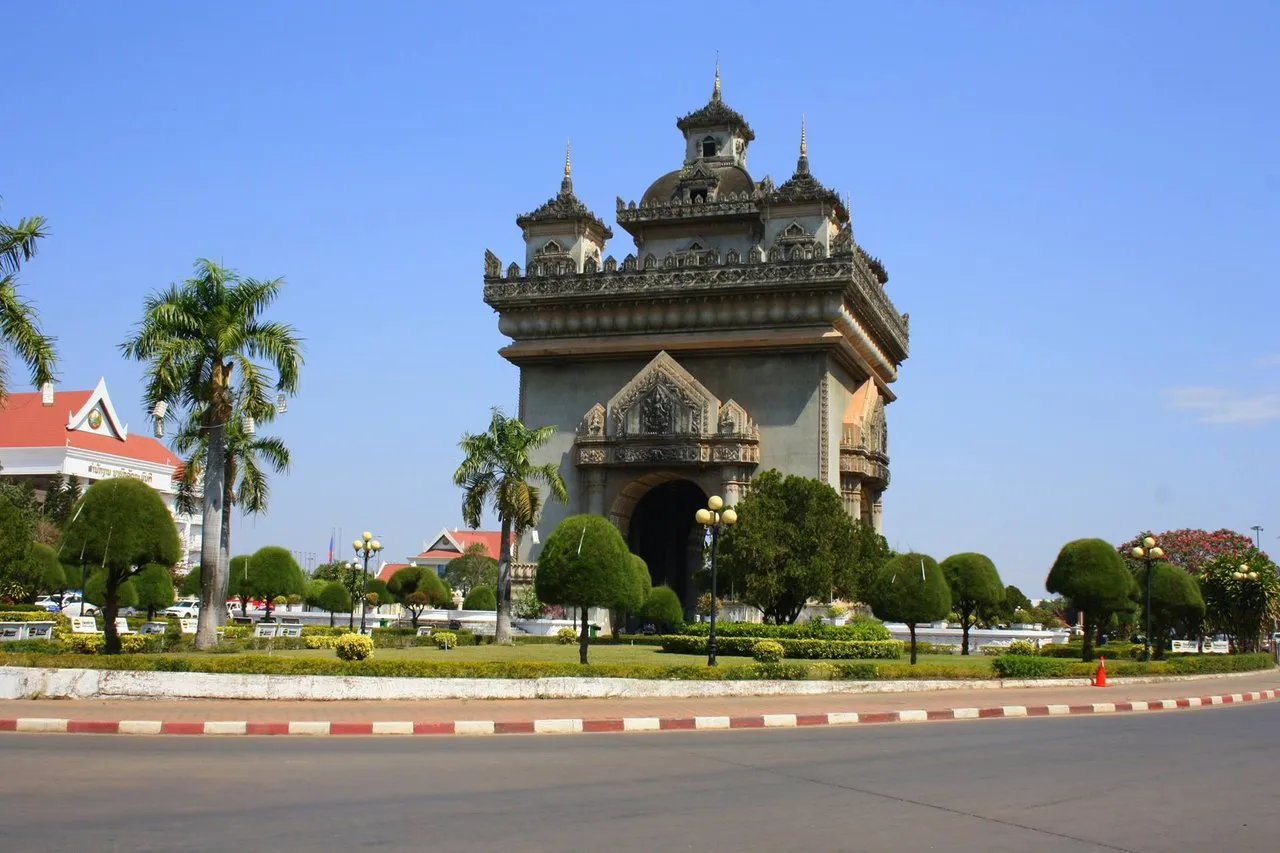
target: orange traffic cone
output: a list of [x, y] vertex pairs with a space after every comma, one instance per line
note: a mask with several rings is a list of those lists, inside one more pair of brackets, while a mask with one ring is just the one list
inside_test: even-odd
[[1095, 687], [1107, 687], [1107, 681], [1104, 657], [1099, 657], [1099, 661], [1095, 676], [1093, 683]]

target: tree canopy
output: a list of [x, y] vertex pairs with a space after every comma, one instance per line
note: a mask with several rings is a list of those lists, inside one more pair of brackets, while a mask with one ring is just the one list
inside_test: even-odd
[[1085, 614], [1085, 631], [1082, 657], [1086, 661], [1092, 660], [1092, 645], [1094, 634], [1100, 625], [1113, 614], [1131, 608], [1137, 591], [1136, 582], [1114, 546], [1101, 539], [1087, 538], [1070, 541], [1063, 546], [1046, 579], [1046, 590], [1068, 597], [1075, 607]]
[[1228, 634], [1236, 651], [1257, 651], [1261, 646], [1261, 638], [1280, 608], [1280, 576], [1275, 565], [1266, 554], [1251, 546], [1242, 552], [1223, 554], [1202, 565], [1199, 582], [1209, 624], [1215, 630]]
[[964, 552], [947, 557], [940, 566], [951, 592], [951, 607], [959, 614], [962, 627], [962, 655], [969, 655], [969, 633], [975, 617], [984, 609], [996, 606], [1005, 599], [1005, 590], [994, 563], [986, 555], [970, 552]]
[[157, 611], [164, 610], [175, 602], [175, 590], [170, 569], [166, 566], [153, 563], [147, 565], [135, 575], [130, 584], [136, 593], [136, 607], [144, 609], [149, 619], [153, 619]]
[[1196, 529], [1179, 529], [1156, 533], [1145, 531], [1134, 538], [1117, 546], [1117, 551], [1133, 571], [1137, 571], [1144, 561], [1131, 556], [1132, 548], [1141, 544], [1143, 539], [1149, 536], [1155, 538], [1164, 553], [1163, 560], [1193, 575], [1199, 574], [1204, 566], [1220, 557], [1240, 555], [1254, 549], [1254, 541], [1247, 535], [1223, 528], [1215, 531]]
[[[1151, 564], [1151, 587], [1150, 610], [1152, 629], [1151, 645], [1156, 659], [1163, 658], [1165, 641], [1171, 629], [1181, 629], [1185, 636], [1189, 629], [1197, 628], [1205, 616], [1206, 608], [1197, 581], [1183, 569], [1164, 562]], [[1139, 588], [1145, 591], [1148, 568], [1144, 563], [1135, 575]], [[1145, 625], [1147, 616], [1146, 598], [1144, 593], [1142, 608], [1143, 625]]]
[[17, 275], [22, 265], [36, 254], [38, 242], [47, 235], [44, 218], [39, 215], [19, 220], [14, 226], [0, 220], [0, 405], [7, 395], [8, 378], [6, 350], [13, 352], [27, 367], [31, 384], [38, 387], [55, 379], [56, 354], [55, 339], [42, 333], [36, 307], [19, 295]]
[[467, 548], [461, 556], [453, 558], [445, 566], [443, 579], [451, 589], [461, 592], [464, 596], [476, 587], [484, 585], [496, 589], [498, 578], [498, 561], [488, 555], [483, 544], [475, 543]]
[[742, 600], [759, 608], [767, 620], [778, 624], [794, 622], [810, 598], [827, 599], [837, 590], [850, 597], [860, 597], [870, 557], [860, 552], [858, 530], [845, 512], [840, 496], [828, 485], [818, 480], [768, 470], [754, 478], [750, 493], [734, 507], [739, 520], [721, 537], [719, 568], [741, 593]]
[[684, 612], [677, 594], [670, 588], [664, 585], [652, 589], [641, 610], [641, 617], [648, 622], [653, 622], [658, 631], [673, 631], [679, 629], [684, 621]]
[[568, 492], [557, 463], [534, 464], [532, 455], [555, 435], [556, 427], [546, 426], [530, 429], [517, 419], [508, 417], [495, 407], [486, 432], [463, 435], [459, 445], [464, 457], [454, 475], [454, 483], [464, 490], [462, 512], [465, 523], [474, 529], [479, 527], [485, 507], [491, 507], [499, 519], [501, 530], [498, 575], [496, 588], [497, 606], [495, 643], [510, 644], [511, 589], [510, 568], [512, 539], [536, 524], [544, 502], [543, 487], [554, 500], [567, 503]]
[[481, 585], [473, 588], [466, 596], [462, 606], [464, 610], [496, 610], [496, 595], [492, 587]]
[[415, 629], [423, 611], [429, 608], [447, 606], [452, 600], [452, 595], [445, 583], [438, 577], [434, 567], [421, 565], [401, 568], [393, 574], [387, 583], [387, 589], [390, 595], [410, 613], [412, 624]]
[[927, 623], [945, 618], [951, 609], [951, 592], [941, 569], [933, 558], [922, 554], [912, 552], [893, 556], [881, 567], [874, 582], [869, 602], [875, 615], [883, 620], [907, 623], [911, 639], [911, 663], [915, 665], [917, 658], [915, 627], [916, 623]]
[[620, 591], [630, 584], [631, 556], [625, 542], [615, 526], [602, 516], [583, 514], [566, 517], [548, 536], [540, 554], [535, 582], [536, 593], [542, 601], [581, 608], [582, 617], [582, 633], [580, 641], [580, 660], [584, 665], [588, 662], [588, 624], [587, 609], [594, 606], [611, 607], [617, 602]]
[[280, 546], [264, 546], [252, 554], [247, 561], [247, 579], [243, 585], [253, 598], [264, 600], [267, 619], [270, 615], [274, 600], [278, 597], [287, 597], [291, 595], [300, 595], [304, 590], [304, 579], [301, 569], [290, 551]]
[[82, 554], [86, 564], [100, 566], [104, 572], [104, 598], [102, 605], [105, 620], [105, 651], [118, 654], [121, 646], [113, 624], [117, 614], [119, 587], [152, 563], [167, 567], [175, 565], [183, 552], [174, 521], [160, 496], [148, 485], [132, 478], [120, 477], [97, 481], [84, 492], [76, 511], [78, 518], [63, 534], [64, 553]]
[[126, 358], [146, 363], [144, 405], [149, 412], [161, 401], [170, 407], [169, 418], [197, 426], [207, 433], [202, 500], [201, 607], [196, 642], [198, 648], [207, 648], [217, 643], [217, 628], [225, 613], [229, 575], [222, 532], [227, 476], [227, 426], [239, 410], [253, 417], [274, 404], [273, 393], [292, 395], [297, 391], [302, 360], [300, 339], [289, 324], [264, 319], [263, 315], [280, 294], [283, 279], [264, 281], [246, 278], [210, 260], [197, 260], [192, 278], [146, 297], [142, 319], [120, 348]]

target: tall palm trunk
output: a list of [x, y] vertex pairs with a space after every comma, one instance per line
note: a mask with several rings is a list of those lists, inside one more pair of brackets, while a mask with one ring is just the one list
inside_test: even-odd
[[[202, 514], [201, 581], [200, 606], [195, 643], [197, 649], [205, 650], [216, 644], [219, 621], [217, 610], [225, 600], [228, 580], [223, 573], [220, 559], [226, 471], [224, 437], [225, 424], [218, 423], [210, 427], [205, 469]], [[219, 421], [215, 411], [214, 422]]]
[[[222, 515], [222, 526], [219, 539], [219, 570], [223, 579], [223, 585], [221, 589], [221, 601], [226, 602], [229, 593], [230, 567], [231, 522], [235, 473], [234, 459], [228, 457], [226, 466], [227, 470]], [[225, 605], [218, 608], [218, 625], [226, 625], [228, 617]], [[247, 606], [242, 612], [247, 616]]]
[[511, 634], [511, 577], [512, 527], [510, 519], [504, 517], [501, 521], [500, 553], [498, 567], [497, 602], [495, 636], [495, 644], [508, 644], [512, 643]]

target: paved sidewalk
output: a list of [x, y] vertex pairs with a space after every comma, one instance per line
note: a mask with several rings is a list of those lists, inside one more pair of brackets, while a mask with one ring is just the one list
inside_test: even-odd
[[820, 725], [892, 722], [1170, 709], [1280, 698], [1280, 672], [1272, 671], [1239, 677], [1194, 679], [1170, 683], [1114, 685], [1105, 688], [1057, 687], [940, 691], [920, 693], [672, 699], [344, 701], [197, 700], [0, 700], [0, 731], [28, 730], [203, 734], [247, 734], [492, 733], [606, 731]]

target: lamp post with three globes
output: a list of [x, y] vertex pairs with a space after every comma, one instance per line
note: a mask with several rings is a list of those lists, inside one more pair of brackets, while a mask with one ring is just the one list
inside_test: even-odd
[[353, 541], [353, 546], [357, 557], [363, 557], [363, 571], [361, 589], [361, 618], [360, 629], [363, 636], [366, 629], [366, 619], [367, 603], [366, 599], [369, 559], [382, 550], [383, 545], [366, 530], [359, 539]]
[[1152, 569], [1155, 562], [1163, 558], [1164, 554], [1163, 550], [1157, 543], [1154, 537], [1146, 536], [1139, 545], [1134, 547], [1131, 552], [1132, 556], [1145, 561], [1146, 567], [1146, 579], [1145, 588], [1146, 610], [1144, 645], [1144, 660], [1151, 661], [1151, 628], [1152, 618], [1151, 607], [1152, 585]]
[[710, 530], [712, 537], [711, 564], [711, 585], [710, 626], [708, 648], [708, 666], [717, 666], [716, 622], [717, 610], [717, 561], [718, 539], [723, 529], [737, 523], [737, 512], [731, 508], [724, 508], [723, 498], [712, 495], [708, 500], [708, 506], [697, 510], [695, 517], [697, 522]]

